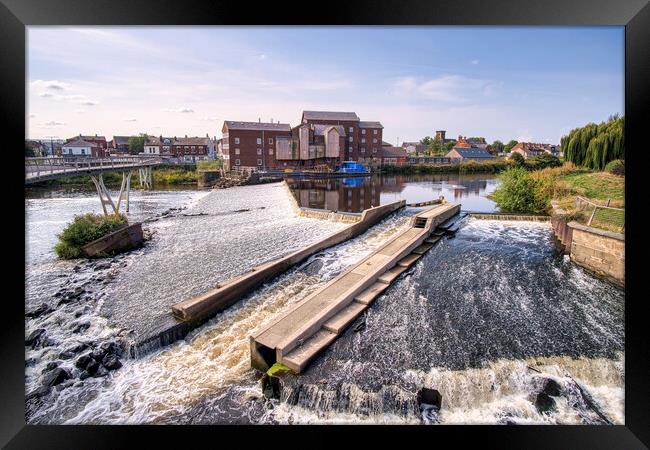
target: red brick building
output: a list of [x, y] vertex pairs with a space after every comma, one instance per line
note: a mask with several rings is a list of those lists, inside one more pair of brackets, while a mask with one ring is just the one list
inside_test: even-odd
[[381, 150], [381, 165], [384, 166], [390, 165], [395, 166], [400, 166], [407, 165], [409, 160], [407, 151], [403, 148], [399, 147], [390, 147], [384, 146]]
[[313, 111], [303, 111], [301, 122], [303, 124], [313, 124], [342, 126], [346, 136], [345, 145], [342, 149], [341, 160], [359, 161], [360, 156], [365, 159], [380, 151], [382, 143], [383, 133], [383, 126], [378, 122], [371, 122], [361, 121], [355, 112]]
[[85, 136], [81, 135], [67, 139], [64, 145], [74, 141], [78, 141], [79, 140], [93, 144], [93, 147], [96, 148], [93, 152], [93, 156], [102, 157], [107, 156], [107, 150], [108, 144], [104, 136], [99, 136], [96, 134], [93, 136]]
[[190, 137], [186, 136], [181, 138], [174, 137], [171, 143], [171, 155], [177, 158], [192, 162], [194, 161], [208, 159], [209, 155], [213, 154], [214, 148], [214, 143], [206, 133], [206, 137]]
[[297, 150], [292, 144], [292, 131], [289, 124], [257, 122], [225, 121], [222, 128], [221, 150], [224, 158], [224, 169], [229, 170], [238, 168], [257, 170], [265, 170], [283, 167], [283, 163], [297, 160]]

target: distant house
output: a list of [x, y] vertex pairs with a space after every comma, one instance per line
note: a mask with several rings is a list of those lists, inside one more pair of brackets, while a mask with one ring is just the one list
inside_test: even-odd
[[444, 156], [456, 161], [473, 160], [481, 161], [479, 160], [486, 160], [496, 158], [484, 148], [472, 146], [472, 145], [464, 136], [459, 136], [456, 145]]
[[93, 157], [104, 156], [104, 150], [95, 143], [86, 141], [82, 139], [78, 139], [76, 140], [68, 142], [62, 146], [62, 156], [91, 156]]
[[395, 166], [399, 166], [406, 165], [409, 159], [407, 152], [404, 148], [398, 147], [391, 147], [383, 146], [381, 150], [381, 165], [384, 166], [390, 165]]
[[172, 150], [173, 138], [160, 136], [158, 137], [152, 136], [148, 136], [144, 144], [143, 149], [143, 153], [147, 154], [164, 155], [168, 156], [172, 155]]
[[421, 153], [425, 153], [428, 149], [427, 145], [423, 144], [419, 142], [403, 142], [401, 147], [409, 154]]
[[556, 145], [546, 144], [532, 143], [520, 142], [514, 146], [511, 150], [511, 154], [516, 152], [522, 155], [526, 159], [530, 157], [538, 156], [545, 153], [548, 153], [554, 156], [559, 156], [560, 152], [560, 148]]
[[129, 153], [130, 150], [129, 141], [130, 136], [114, 136], [110, 143], [110, 147], [114, 153]]
[[92, 143], [104, 150], [108, 148], [108, 144], [106, 139], [104, 136], [100, 136], [96, 134], [94, 136], [90, 135], [83, 135], [79, 134], [78, 136], [73, 137], [66, 140], [66, 144], [73, 141], [80, 139], [84, 141]]
[[466, 139], [467, 143], [472, 147], [481, 148], [487, 150], [488, 150], [488, 144], [485, 139], [485, 138], [480, 137], [482, 138], [472, 138]]
[[206, 133], [206, 137], [193, 137], [175, 138], [172, 142], [171, 149], [172, 155], [186, 162], [196, 162], [196, 161], [209, 159], [210, 155], [214, 155], [214, 142]]

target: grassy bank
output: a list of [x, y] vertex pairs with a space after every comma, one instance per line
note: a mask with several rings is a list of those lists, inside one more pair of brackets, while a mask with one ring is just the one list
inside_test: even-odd
[[[553, 207], [568, 219], [587, 224], [594, 207], [576, 200], [580, 196], [598, 205], [608, 205], [617, 208], [624, 208], [624, 177], [605, 172], [595, 172], [585, 168], [577, 167], [571, 163], [566, 163], [562, 166], [534, 171], [527, 171], [521, 168], [511, 168], [500, 175], [501, 185], [491, 196], [502, 211], [507, 212], [546, 214], [553, 212]], [[591, 225], [602, 229], [620, 232], [624, 222], [624, 211], [598, 209]]]
[[[94, 214], [90, 213], [88, 214], [75, 216], [73, 222], [68, 225], [58, 237], [59, 240], [53, 249], [60, 259], [73, 259], [83, 257], [81, 247], [86, 244], [102, 237], [126, 225], [127, 221], [126, 217], [122, 214], [114, 214], [106, 216], [102, 214]], [[111, 256], [109, 255], [97, 255], [100, 256]]]

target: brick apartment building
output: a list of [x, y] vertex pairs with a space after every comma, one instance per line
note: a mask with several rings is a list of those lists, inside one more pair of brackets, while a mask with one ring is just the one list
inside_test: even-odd
[[292, 147], [292, 132], [289, 124], [261, 122], [224, 121], [222, 129], [222, 138], [220, 146], [224, 161], [224, 170], [232, 170], [238, 168], [252, 170], [276, 169], [282, 166], [282, 162], [298, 160], [296, 149]]
[[365, 158], [372, 157], [373, 154], [377, 154], [381, 150], [383, 134], [383, 127], [380, 122], [368, 121], [361, 121], [355, 112], [311, 111], [303, 111], [301, 124], [328, 125], [342, 126], [346, 136], [345, 145], [342, 149], [341, 160], [346, 160], [359, 161], [360, 157]]

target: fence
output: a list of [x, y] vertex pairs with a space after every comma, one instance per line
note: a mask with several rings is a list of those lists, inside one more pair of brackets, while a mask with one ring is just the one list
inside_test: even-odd
[[617, 231], [624, 232], [625, 226], [625, 208], [617, 208], [609, 206], [612, 199], [608, 199], [605, 205], [601, 205], [579, 196], [576, 199], [576, 209], [586, 220], [586, 225]]
[[89, 169], [117, 169], [134, 166], [134, 167], [160, 163], [160, 158], [135, 156], [125, 157], [107, 157], [101, 158], [88, 156], [86, 157], [47, 157], [25, 158], [25, 166], [26, 178], [36, 179], [42, 176], [71, 173]]

